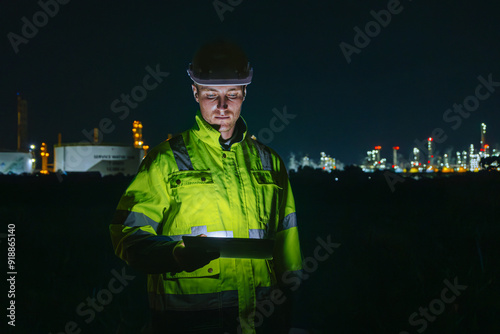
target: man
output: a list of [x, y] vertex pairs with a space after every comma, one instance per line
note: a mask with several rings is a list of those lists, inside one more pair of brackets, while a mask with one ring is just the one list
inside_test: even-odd
[[[253, 72], [243, 51], [232, 43], [217, 42], [204, 45], [195, 55], [187, 73], [193, 81], [192, 91], [199, 108], [193, 128], [178, 135], [152, 149], [141, 165], [138, 173], [120, 200], [110, 231], [116, 254], [132, 266], [148, 273], [148, 288], [154, 333], [211, 333], [236, 332], [253, 333], [265, 330], [284, 330], [278, 322], [279, 308], [287, 299], [279, 286], [301, 268], [301, 258], [293, 197], [283, 161], [275, 152], [249, 136], [246, 124], [240, 113]], [[242, 258], [220, 258], [219, 254], [184, 246], [182, 236], [270, 239], [274, 240], [273, 260]], [[258, 311], [261, 304], [266, 309]]]

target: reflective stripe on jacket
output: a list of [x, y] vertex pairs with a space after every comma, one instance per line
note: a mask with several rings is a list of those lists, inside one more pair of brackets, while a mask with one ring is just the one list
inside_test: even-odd
[[141, 262], [137, 245], [146, 240], [155, 240], [164, 245], [181, 240], [182, 236], [204, 234], [217, 237], [256, 238], [270, 238], [275, 240], [274, 260], [219, 258], [192, 272], [168, 272], [148, 275], [148, 286], [151, 308], [158, 311], [167, 310], [193, 310], [214, 309], [229, 306], [238, 306], [240, 311], [240, 322], [244, 328], [253, 328], [253, 320], [250, 316], [255, 309], [257, 300], [268, 298], [272, 287], [276, 285], [276, 275], [301, 269], [301, 258], [294, 202], [285, 167], [280, 157], [269, 148], [247, 136], [245, 121], [241, 117], [236, 124], [242, 128], [243, 137], [241, 141], [234, 143], [228, 151], [223, 150], [219, 141], [220, 133], [211, 127], [197, 112], [195, 126], [152, 149], [142, 163], [138, 173], [120, 200], [115, 219], [109, 228], [116, 254], [130, 264]]

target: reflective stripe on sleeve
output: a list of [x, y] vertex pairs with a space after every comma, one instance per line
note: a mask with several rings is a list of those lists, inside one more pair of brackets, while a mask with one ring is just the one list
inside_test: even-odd
[[296, 212], [293, 212], [289, 214], [278, 224], [278, 232], [283, 231], [281, 230], [286, 230], [290, 228], [298, 226], [297, 225], [297, 223]]
[[137, 227], [146, 226], [150, 225], [155, 231], [158, 226], [158, 223], [144, 214], [139, 212], [130, 211], [126, 211], [128, 212], [127, 219], [126, 217], [122, 224], [123, 225], [130, 227]]
[[158, 223], [142, 213], [132, 211], [122, 210], [117, 210], [113, 224], [120, 224], [129, 227], [138, 227], [151, 226], [156, 232], [157, 226], [158, 228]]
[[175, 160], [177, 164], [179, 171], [194, 170], [194, 169], [192, 164], [182, 135], [177, 135], [169, 140], [170, 146], [173, 152]]

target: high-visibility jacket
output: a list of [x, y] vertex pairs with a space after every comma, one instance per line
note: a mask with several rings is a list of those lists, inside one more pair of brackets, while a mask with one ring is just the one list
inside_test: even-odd
[[143, 161], [136, 176], [120, 200], [115, 218], [110, 227], [111, 237], [116, 254], [131, 265], [147, 267], [147, 263], [165, 262], [167, 267], [172, 261], [171, 249], [183, 236], [205, 234], [210, 237], [265, 238], [275, 239], [273, 260], [218, 258], [203, 267], [192, 272], [172, 272], [167, 269], [144, 269], [153, 273], [148, 275], [148, 289], [151, 308], [156, 311], [173, 310], [203, 310], [234, 306], [239, 307], [239, 319], [245, 332], [252, 332], [254, 325], [252, 314], [258, 301], [267, 298], [282, 274], [300, 270], [302, 265], [294, 201], [284, 163], [274, 151], [248, 136], [245, 121], [240, 117], [236, 124], [242, 133], [241, 140], [232, 144], [229, 150], [223, 150], [219, 141], [220, 133], [204, 120], [198, 111], [194, 127], [162, 143], [151, 150]]

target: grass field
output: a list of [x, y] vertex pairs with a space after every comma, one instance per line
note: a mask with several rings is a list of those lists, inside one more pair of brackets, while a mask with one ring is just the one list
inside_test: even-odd
[[[500, 173], [479, 173], [416, 179], [406, 178], [391, 187], [383, 173], [365, 174], [356, 169], [331, 174], [306, 169], [290, 175], [297, 208], [302, 251], [306, 262], [306, 271], [295, 311], [296, 325], [315, 333], [500, 333], [500, 244]], [[134, 271], [114, 255], [108, 229], [116, 204], [132, 178], [89, 175], [41, 176], [0, 176], [0, 201], [2, 262], [7, 264], [7, 243], [5, 238], [8, 224], [15, 224], [17, 274], [15, 287], [16, 327], [9, 329], [11, 333], [115, 333], [137, 333], [148, 317], [144, 275]], [[317, 239], [330, 240], [338, 246], [327, 258], [318, 259], [315, 249], [322, 243]], [[6, 294], [9, 288], [4, 279], [2, 294]]]

